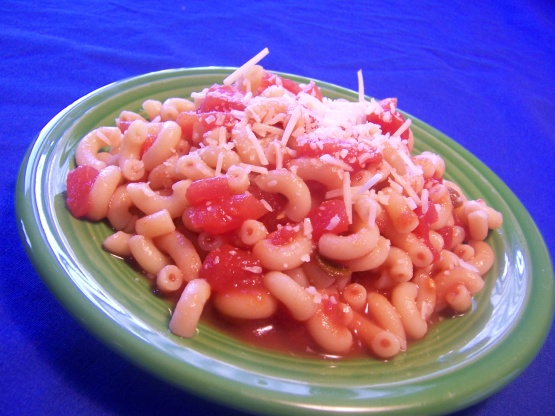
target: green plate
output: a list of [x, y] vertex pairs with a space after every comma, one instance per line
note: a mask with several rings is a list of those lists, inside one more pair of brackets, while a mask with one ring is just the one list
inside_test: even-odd
[[[122, 109], [138, 110], [146, 98], [163, 99], [174, 96], [188, 97], [190, 93], [222, 81], [233, 69], [208, 67], [157, 72], [114, 83], [91, 93], [69, 106], [46, 125], [30, 148], [22, 164], [17, 186], [16, 202], [21, 238], [34, 265], [47, 286], [66, 309], [86, 328], [110, 347], [146, 371], [202, 397], [235, 408], [257, 413], [300, 415], [317, 413], [350, 413], [435, 414], [451, 412], [471, 405], [496, 392], [516, 377], [533, 359], [543, 344], [553, 317], [553, 267], [541, 236], [526, 210], [502, 181], [470, 153], [438, 131], [412, 117], [416, 151], [430, 150], [441, 155], [446, 161], [448, 178], [458, 183], [470, 198], [483, 198], [504, 215], [504, 227], [492, 233], [488, 240], [495, 252], [496, 262], [486, 279], [486, 287], [476, 298], [473, 309], [464, 316], [441, 322], [421, 341], [389, 362], [367, 359], [334, 361], [293, 357], [253, 348], [204, 325], [193, 339], [181, 339], [168, 332], [169, 304], [152, 295], [148, 283], [123, 262], [112, 257], [101, 249], [101, 242], [111, 232], [105, 224], [79, 221], [70, 216], [64, 205], [65, 178], [73, 162], [76, 144], [87, 132], [101, 125], [112, 125]], [[357, 93], [318, 81], [324, 95], [357, 100]], [[296, 80], [307, 82], [304, 78], [283, 74]]]

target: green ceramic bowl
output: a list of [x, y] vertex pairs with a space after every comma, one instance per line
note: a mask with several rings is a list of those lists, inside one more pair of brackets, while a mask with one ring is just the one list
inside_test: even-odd
[[[436, 130], [413, 118], [416, 151], [431, 150], [441, 155], [446, 161], [448, 178], [458, 183], [471, 199], [481, 197], [504, 214], [504, 226], [489, 236], [497, 261], [487, 277], [485, 289], [476, 297], [473, 310], [464, 316], [442, 322], [433, 328], [426, 338], [389, 362], [366, 359], [334, 361], [293, 357], [254, 348], [203, 324], [194, 339], [181, 339], [168, 332], [169, 304], [151, 294], [148, 283], [123, 262], [112, 257], [101, 249], [101, 243], [111, 230], [104, 224], [78, 221], [69, 214], [64, 205], [65, 177], [70, 168], [78, 140], [91, 130], [102, 125], [111, 125], [122, 109], [138, 110], [146, 98], [163, 99], [174, 96], [188, 97], [190, 93], [221, 81], [234, 69], [209, 67], [162, 71], [114, 83], [89, 94], [62, 111], [42, 130], [23, 161], [17, 185], [16, 202], [21, 238], [36, 269], [54, 295], [81, 324], [110, 347], [146, 371], [193, 393], [228, 406], [255, 413], [298, 415], [320, 413], [368, 414], [373, 412], [397, 414], [435, 414], [451, 412], [473, 404], [496, 392], [516, 377], [533, 359], [543, 344], [553, 316], [553, 268], [541, 236], [526, 210], [501, 180], [466, 150]], [[333, 98], [357, 99], [357, 93], [319, 81], [323, 94]], [[281, 74], [305, 82], [302, 77]]]

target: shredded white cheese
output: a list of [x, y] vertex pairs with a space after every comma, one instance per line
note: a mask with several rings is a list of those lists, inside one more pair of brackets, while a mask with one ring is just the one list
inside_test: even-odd
[[353, 168], [348, 164], [339, 159], [336, 158], [331, 155], [327, 154], [323, 154], [325, 155], [320, 156], [320, 160], [321, 160], [331, 165], [334, 165], [339, 167], [345, 171], [353, 171]]
[[221, 174], [223, 162], [224, 154], [221, 152], [220, 152], [217, 157], [217, 161], [215, 171], [215, 175], [213, 176], [218, 176]]
[[417, 205], [415, 201], [411, 198], [409, 197], [405, 197], [406, 202], [409, 208], [414, 211], [417, 207]]
[[394, 132], [392, 136], [400, 136], [407, 130], [408, 130], [412, 122], [410, 118], [409, 120], [408, 117], [401, 126]]
[[390, 174], [394, 177], [395, 181], [403, 187], [407, 193], [409, 197], [411, 197], [417, 205], [420, 205], [421, 203], [420, 199], [415, 191], [405, 180], [401, 175], [396, 172], [397, 171], [390, 166], [386, 161], [382, 161], [382, 163], [388, 166], [390, 170]]
[[359, 188], [355, 194], [355, 196], [358, 196], [365, 192], [369, 190], [375, 185], [383, 178], [383, 174], [379, 173], [376, 173], [368, 180], [361, 186]]
[[256, 136], [251, 129], [249, 125], [248, 124], [245, 128], [247, 135], [247, 136], [251, 142], [255, 151], [256, 152], [261, 164], [263, 165], [267, 165], [270, 163], [269, 162], [261, 146], [260, 142]]
[[328, 231], [330, 231], [334, 229], [340, 222], [340, 218], [336, 213], [330, 220], [326, 227], [324, 228]]
[[364, 94], [364, 82], [363, 77], [362, 70], [358, 70], [360, 71], [357, 71], [358, 83], [358, 98], [361, 103], [365, 101]]
[[424, 188], [421, 193], [421, 206], [422, 214], [426, 214], [429, 208], [429, 191], [425, 188]]
[[264, 167], [254, 165], [245, 163], [240, 163], [239, 166], [247, 170], [248, 173], [252, 172], [262, 174], [266, 174], [268, 173], [268, 169]]
[[257, 54], [252, 58], [245, 63], [231, 74], [223, 80], [223, 85], [230, 85], [241, 77], [245, 74], [255, 65], [265, 57], [269, 52], [269, 48], [265, 48]]
[[291, 115], [289, 122], [288, 122], [282, 137], [281, 142], [283, 146], [286, 146], [296, 126], [296, 124], [301, 116], [301, 111], [300, 107], [296, 107]]
[[343, 177], [343, 194], [344, 202], [346, 209], [347, 216], [349, 224], [352, 224], [353, 218], [353, 206], [351, 189], [350, 182], [351, 182], [350, 177], [350, 173], [346, 172]]
[[260, 201], [264, 207], [265, 208], [270, 212], [273, 212], [273, 208], [272, 207], [265, 199], [261, 199]]
[[303, 220], [303, 234], [305, 237], [309, 237], [312, 235], [313, 229], [312, 224], [310, 218], [309, 219], [308, 217]]
[[283, 167], [283, 154], [280, 143], [274, 140], [273, 144], [275, 152], [275, 156], [276, 160], [275, 165], [276, 163], [276, 169], [282, 169]]
[[403, 188], [401, 185], [394, 181], [390, 178], [389, 180], [389, 184], [392, 189], [399, 193], [403, 193]]
[[258, 274], [262, 273], [263, 270], [262, 269], [260, 266], [253, 266], [249, 267], [243, 267], [243, 270], [248, 271], [253, 273]]

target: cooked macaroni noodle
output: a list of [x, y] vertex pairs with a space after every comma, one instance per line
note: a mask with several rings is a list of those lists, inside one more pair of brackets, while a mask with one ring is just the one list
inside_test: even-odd
[[311, 340], [310, 348], [321, 354], [343, 357], [355, 349], [386, 360], [407, 349], [410, 341], [424, 338], [438, 315], [460, 314], [471, 309], [473, 296], [484, 287], [484, 276], [494, 263], [494, 252], [485, 241], [490, 231], [501, 226], [503, 216], [481, 200], [469, 201], [458, 186], [444, 179], [446, 167], [441, 157], [430, 152], [412, 155], [413, 137], [409, 120], [398, 111], [396, 99], [365, 99], [361, 83], [358, 102], [324, 98], [315, 82], [301, 84], [265, 71], [257, 62], [267, 53], [265, 49], [222, 82], [186, 97], [144, 101], [142, 111], [123, 110], [114, 127], [101, 127], [84, 136], [76, 150], [76, 167], [67, 177], [67, 205], [74, 216], [94, 221], [106, 220], [115, 232], [105, 240], [103, 248], [117, 256], [134, 259], [161, 294], [178, 300], [169, 322], [170, 331], [181, 337], [193, 337], [207, 305], [234, 323], [272, 318], [278, 314], [306, 330]]

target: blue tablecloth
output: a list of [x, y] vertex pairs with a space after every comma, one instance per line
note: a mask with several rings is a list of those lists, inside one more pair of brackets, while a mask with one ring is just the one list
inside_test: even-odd
[[[555, 4], [550, 0], [488, 2], [427, 0], [414, 2], [401, 0], [340, 2], [307, 0], [271, 2], [193, 1], [58, 0], [54, 1], [5, 0], [0, 3], [0, 95], [4, 97], [1, 142], [1, 212], [4, 219], [0, 240], [0, 415], [125, 415], [172, 414], [205, 415], [224, 411], [224, 407], [204, 401], [148, 375], [105, 347], [77, 324], [49, 293], [30, 263], [19, 240], [14, 209], [14, 191], [18, 169], [25, 152], [42, 127], [63, 108], [90, 91], [120, 79], [169, 68], [208, 66], [238, 66], [267, 46], [271, 52], [262, 64], [268, 69], [297, 74], [357, 89], [356, 70], [364, 70], [366, 93], [376, 97], [398, 96], [400, 108], [454, 138], [491, 168], [518, 196], [540, 229], [551, 254], [555, 253], [554, 200], [555, 160]], [[506, 414], [543, 415], [555, 410], [555, 335], [552, 330], [543, 349], [527, 370], [502, 391], [458, 415], [491, 415]]]

